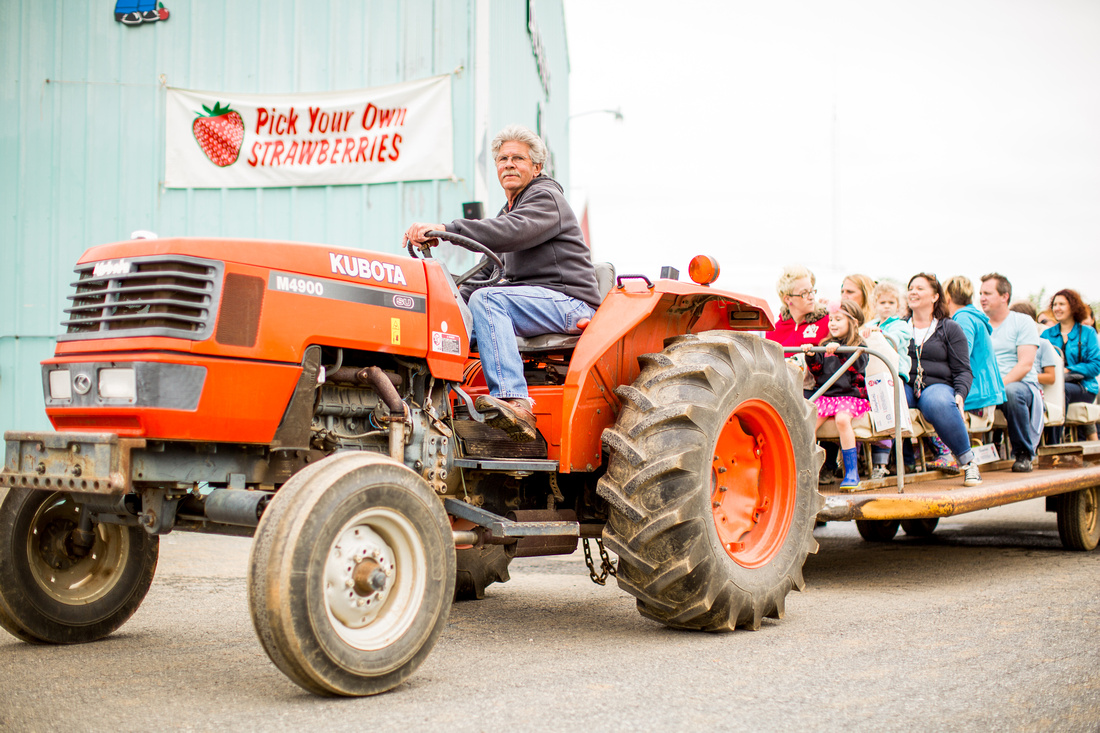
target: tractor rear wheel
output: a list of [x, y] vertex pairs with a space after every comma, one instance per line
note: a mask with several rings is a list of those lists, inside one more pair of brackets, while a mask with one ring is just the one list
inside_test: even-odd
[[0, 504], [0, 626], [21, 640], [34, 643], [69, 644], [90, 642], [103, 638], [122, 626], [140, 606], [152, 583], [159, 555], [159, 538], [146, 533], [141, 527], [93, 522], [88, 544], [81, 544], [77, 535], [83, 510], [67, 493], [18, 488], [9, 490]]
[[708, 630], [731, 630], [737, 627], [758, 628], [763, 617], [782, 618], [786, 594], [804, 586], [802, 568], [808, 554], [818, 549], [812, 534], [823, 499], [816, 491], [821, 458], [814, 440], [814, 412], [777, 345], [754, 336], [722, 331], [673, 338], [661, 353], [641, 356], [642, 372], [632, 386], [620, 386], [615, 392], [623, 402], [616, 424], [604, 431], [603, 442], [609, 453], [608, 468], [597, 489], [609, 505], [609, 518], [604, 530], [605, 543], [619, 558], [617, 577], [620, 587], [635, 596], [642, 615], [673, 627]]
[[1069, 549], [1081, 551], [1095, 550], [1100, 542], [1100, 487], [1094, 486], [1057, 496], [1056, 506], [1058, 530], [1063, 546]]
[[405, 681], [427, 657], [447, 621], [454, 594], [455, 554], [451, 525], [439, 499], [419, 474], [385, 456], [369, 453], [338, 453], [306, 468], [279, 489], [260, 521], [250, 559], [249, 598], [253, 623], [262, 646], [279, 669], [300, 686], [317, 694], [355, 696], [382, 693]]

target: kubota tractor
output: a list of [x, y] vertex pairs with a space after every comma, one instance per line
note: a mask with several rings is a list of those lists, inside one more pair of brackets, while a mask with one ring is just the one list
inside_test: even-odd
[[[455, 598], [481, 597], [488, 583], [506, 580], [511, 557], [573, 553], [580, 539], [601, 541], [618, 556], [617, 579], [645, 616], [672, 627], [711, 630], [758, 627], [763, 617], [781, 617], [787, 592], [799, 587], [819, 505], [812, 411], [776, 345], [741, 330], [769, 330], [771, 314], [763, 301], [710, 288], [717, 264], [697, 257], [698, 284], [625, 275], [599, 265], [604, 301], [580, 337], [549, 335], [520, 341], [541, 440], [517, 445], [479, 419], [472, 398], [486, 390], [476, 357], [470, 358], [468, 313], [455, 284], [473, 278], [476, 269], [454, 279], [439, 260], [285, 242], [179, 238], [129, 241], [92, 248], [82, 256], [54, 356], [41, 365], [46, 411], [57, 432], [7, 432], [0, 512], [0, 625], [22, 640], [57, 644], [87, 642], [109, 635], [132, 615], [151, 586], [160, 536], [174, 529], [254, 536], [249, 573], [250, 612], [260, 641], [275, 664], [296, 683], [319, 694], [360, 695], [386, 691], [410, 676], [434, 646]], [[478, 243], [441, 232], [442, 238], [485, 253]], [[601, 577], [615, 570], [602, 551]]]

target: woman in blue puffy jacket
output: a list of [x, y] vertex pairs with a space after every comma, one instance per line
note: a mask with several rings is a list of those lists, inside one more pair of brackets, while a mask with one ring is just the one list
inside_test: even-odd
[[[1095, 402], [1098, 389], [1097, 377], [1100, 373], [1100, 348], [1096, 331], [1082, 323], [1089, 313], [1079, 294], [1071, 289], [1062, 289], [1052, 297], [1050, 308], [1058, 323], [1044, 331], [1041, 335], [1061, 350], [1065, 360], [1065, 386], [1066, 404], [1077, 402]], [[1097, 425], [1085, 425], [1086, 440], [1097, 440]]]

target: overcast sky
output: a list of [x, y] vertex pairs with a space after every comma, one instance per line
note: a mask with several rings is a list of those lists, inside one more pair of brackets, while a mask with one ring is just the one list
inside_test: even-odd
[[597, 109], [622, 108], [623, 122], [601, 113], [571, 119], [571, 200], [579, 215], [587, 200], [595, 259], [614, 261], [619, 271], [655, 274], [663, 263], [679, 267], [683, 280], [692, 254], [713, 253], [722, 264], [721, 288], [767, 297], [777, 307], [774, 284], [784, 264], [803, 263], [815, 271], [821, 293], [836, 294], [843, 276], [854, 271], [904, 281], [920, 270], [973, 278], [997, 269], [1012, 279], [1017, 296], [1075, 286], [1088, 300], [1100, 300], [1100, 0], [744, 0], [659, 2], [643, 0], [564, 0], [571, 66], [570, 92], [573, 115]]

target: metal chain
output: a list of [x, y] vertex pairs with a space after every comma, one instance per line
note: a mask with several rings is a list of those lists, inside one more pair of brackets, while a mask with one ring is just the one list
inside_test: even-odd
[[596, 541], [601, 559], [601, 564], [600, 573], [597, 573], [591, 554], [589, 543], [589, 538], [583, 538], [583, 546], [585, 561], [590, 573], [591, 580], [598, 585], [605, 586], [608, 576], [617, 576], [617, 571], [615, 565], [611, 560], [600, 539], [596, 537]]

